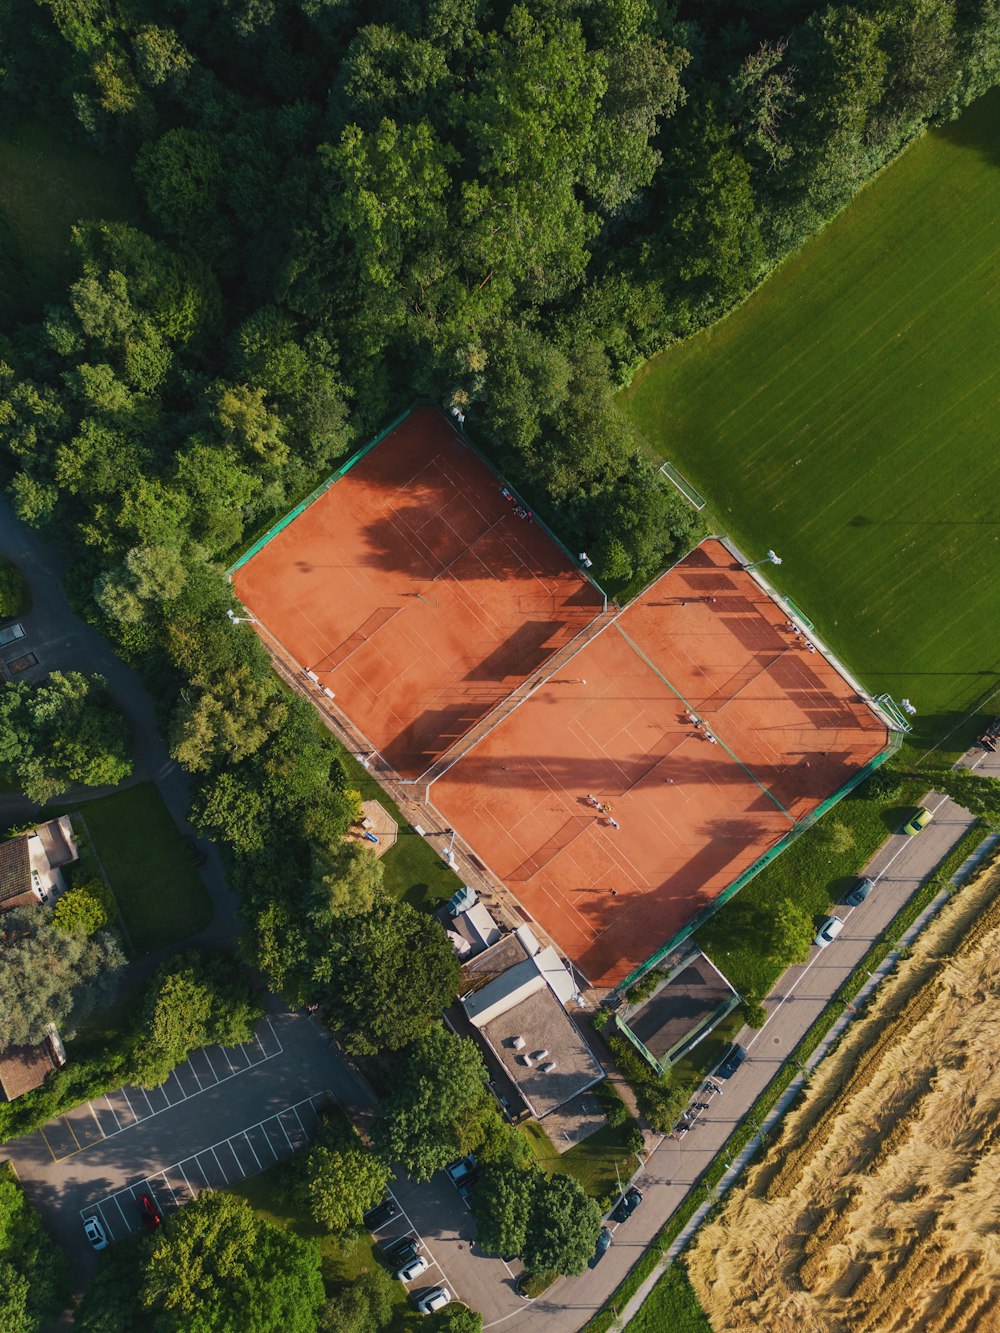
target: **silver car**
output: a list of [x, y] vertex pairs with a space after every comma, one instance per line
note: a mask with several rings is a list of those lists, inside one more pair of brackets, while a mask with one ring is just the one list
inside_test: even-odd
[[100, 1251], [106, 1248], [108, 1244], [107, 1236], [98, 1218], [92, 1215], [84, 1219], [84, 1228], [86, 1236], [95, 1251]]

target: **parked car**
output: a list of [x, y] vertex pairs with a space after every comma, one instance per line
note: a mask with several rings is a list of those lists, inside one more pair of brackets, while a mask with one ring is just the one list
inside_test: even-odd
[[0, 629], [0, 647], [4, 647], [25, 637], [26, 633], [22, 624], [17, 622]]
[[440, 1286], [428, 1290], [416, 1302], [418, 1311], [423, 1314], [428, 1314], [438, 1310], [449, 1304], [452, 1298], [449, 1289]]
[[733, 1044], [723, 1060], [713, 1075], [725, 1079], [730, 1078], [747, 1058], [748, 1053], [745, 1048], [738, 1044]]
[[853, 890], [846, 895], [846, 902], [853, 906], [857, 906], [867, 899], [875, 887], [873, 881], [866, 877], [859, 880]]
[[642, 1201], [643, 1197], [642, 1192], [635, 1186], [630, 1186], [623, 1194], [610, 1216], [615, 1222], [625, 1223]]
[[471, 1154], [452, 1163], [445, 1168], [447, 1174], [453, 1185], [458, 1188], [462, 1182], [478, 1174], [478, 1163], [475, 1154]]
[[142, 1220], [147, 1229], [153, 1231], [161, 1225], [162, 1219], [149, 1194], [144, 1194], [138, 1197], [137, 1203]]
[[903, 832], [908, 835], [914, 835], [920, 832], [926, 825], [930, 823], [933, 817], [932, 813], [924, 807], [920, 807], [908, 822], [903, 826]]
[[822, 948], [827, 946], [842, 932], [845, 922], [837, 916], [830, 916], [825, 920], [817, 933], [814, 943]]
[[384, 1245], [383, 1252], [387, 1260], [392, 1263], [401, 1264], [413, 1257], [423, 1248], [423, 1243], [416, 1234], [412, 1233], [395, 1239]]
[[404, 1283], [408, 1283], [428, 1269], [429, 1265], [427, 1258], [418, 1254], [399, 1267], [395, 1273], [396, 1278]]
[[591, 1269], [595, 1268], [605, 1254], [612, 1243], [613, 1239], [612, 1232], [606, 1226], [601, 1230], [594, 1253], [588, 1264]]
[[90, 1216], [84, 1219], [84, 1229], [88, 1240], [96, 1251], [100, 1251], [106, 1248], [108, 1244], [108, 1240], [102, 1225], [96, 1216]]
[[394, 1199], [387, 1197], [381, 1203], [364, 1215], [364, 1224], [369, 1231], [374, 1231], [398, 1215], [399, 1208]]

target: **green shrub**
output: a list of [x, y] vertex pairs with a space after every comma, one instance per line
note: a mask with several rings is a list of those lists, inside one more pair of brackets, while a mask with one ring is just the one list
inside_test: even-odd
[[28, 609], [29, 603], [27, 584], [17, 567], [0, 555], [0, 618], [18, 616]]

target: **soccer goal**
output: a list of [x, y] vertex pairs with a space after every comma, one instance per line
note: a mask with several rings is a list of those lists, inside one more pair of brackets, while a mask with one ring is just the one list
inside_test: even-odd
[[670, 462], [664, 462], [659, 469], [660, 473], [668, 478], [694, 507], [700, 511], [705, 507], [706, 501]]

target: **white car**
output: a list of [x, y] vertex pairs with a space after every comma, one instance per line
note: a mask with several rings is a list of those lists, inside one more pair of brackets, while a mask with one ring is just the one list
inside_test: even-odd
[[101, 1224], [96, 1216], [89, 1216], [84, 1221], [85, 1233], [92, 1246], [96, 1251], [100, 1251], [107, 1247], [108, 1243], [107, 1237]]
[[444, 1287], [436, 1287], [426, 1292], [417, 1302], [417, 1308], [420, 1313], [427, 1314], [437, 1311], [450, 1303], [452, 1298], [448, 1289]]
[[429, 1265], [425, 1256], [417, 1254], [396, 1271], [395, 1277], [404, 1283], [408, 1283], [428, 1269]]
[[815, 938], [815, 944], [821, 947], [826, 947], [841, 933], [844, 927], [844, 921], [836, 916], [831, 916], [825, 920]]

